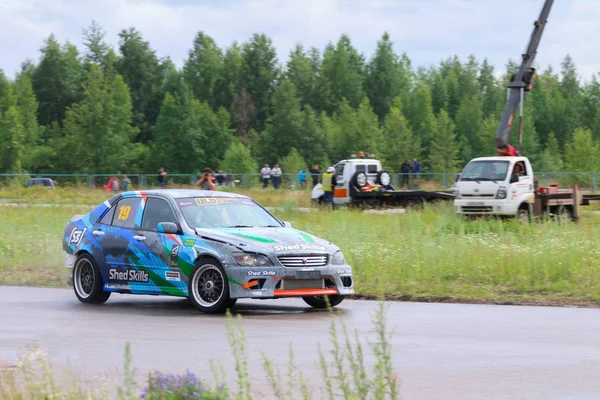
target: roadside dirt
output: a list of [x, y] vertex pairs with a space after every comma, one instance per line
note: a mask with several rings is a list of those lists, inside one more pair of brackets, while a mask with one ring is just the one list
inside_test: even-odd
[[[448, 296], [419, 296], [390, 294], [385, 296], [386, 301], [416, 302], [437, 303], [477, 304], [498, 305], [533, 306], [560, 307], [591, 308], [600, 308], [600, 302], [593, 301], [547, 298], [531, 298], [512, 296], [500, 299], [488, 298], [464, 298]], [[380, 297], [373, 295], [358, 294], [353, 296], [352, 299], [363, 300], [380, 300]]]

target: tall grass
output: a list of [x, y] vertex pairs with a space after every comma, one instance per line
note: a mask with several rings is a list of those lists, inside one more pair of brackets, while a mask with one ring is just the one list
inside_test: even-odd
[[[354, 270], [357, 294], [373, 297], [384, 295], [389, 298], [410, 299], [543, 299], [600, 301], [600, 217], [596, 212], [584, 209], [580, 224], [537, 223], [521, 226], [518, 221], [482, 220], [468, 222], [454, 213], [452, 207], [447, 205], [425, 207], [422, 211], [409, 210], [404, 214], [379, 215], [341, 209], [308, 213], [295, 211], [290, 205], [273, 212], [283, 220], [288, 220], [297, 228], [331, 241], [340, 247]], [[64, 258], [61, 246], [61, 238], [65, 224], [73, 215], [87, 212], [92, 206], [36, 207], [16, 207], [2, 206], [0, 210], [0, 284], [55, 286], [65, 286], [68, 270], [62, 266]], [[272, 205], [301, 204], [292, 194], [262, 193], [271, 198]]]
[[[248, 373], [248, 361], [246, 351], [246, 339], [240, 314], [235, 318], [227, 314], [227, 332], [234, 362], [238, 388], [231, 389], [219, 383], [224, 376], [213, 381], [201, 380], [188, 370], [183, 376], [157, 371], [150, 373], [145, 380], [145, 387], [139, 391], [135, 378], [135, 370], [132, 363], [129, 343], [125, 348], [123, 383], [116, 387], [85, 385], [75, 375], [70, 379], [59, 379], [46, 353], [38, 348], [18, 360], [16, 369], [0, 370], [0, 398], [8, 400], [70, 399], [104, 399], [112, 397], [111, 393], [116, 393], [119, 400], [167, 400], [194, 399], [217, 400], [250, 400], [264, 398], [263, 390], [252, 390]], [[305, 400], [316, 399], [316, 388], [323, 399], [333, 400], [337, 398], [352, 399], [396, 400], [400, 398], [400, 382], [391, 360], [390, 333], [387, 326], [385, 305], [381, 302], [372, 317], [374, 332], [374, 341], [369, 343], [374, 364], [370, 373], [365, 361], [363, 346], [357, 332], [350, 336], [342, 319], [330, 310], [330, 333], [329, 340], [331, 348], [327, 353], [319, 351], [322, 382], [309, 382], [294, 363], [294, 354], [291, 345], [284, 379], [279, 367], [263, 352], [263, 369], [270, 384], [271, 394], [268, 398], [283, 400], [301, 399]]]

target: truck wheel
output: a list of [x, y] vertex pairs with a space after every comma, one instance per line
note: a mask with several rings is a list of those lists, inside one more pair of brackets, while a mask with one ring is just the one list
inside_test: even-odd
[[376, 179], [376, 183], [384, 187], [388, 187], [391, 183], [391, 178], [390, 174], [386, 171], [381, 170], [383, 171], [379, 171]]
[[[307, 296], [302, 299], [309, 305], [314, 308], [323, 309], [327, 308], [327, 302], [325, 298], [327, 296]], [[340, 295], [329, 295], [328, 298], [330, 307], [334, 307], [338, 305], [343, 301], [344, 297]]]
[[566, 206], [562, 205], [564, 206], [560, 206], [560, 207], [557, 214], [558, 219], [560, 223], [569, 223], [573, 221], [573, 218], [572, 213], [570, 207]]
[[360, 171], [356, 171], [352, 178], [352, 182], [356, 187], [361, 188], [365, 186], [368, 182], [367, 177], [365, 173]]
[[525, 225], [531, 222], [530, 219], [530, 213], [528, 208], [520, 208], [518, 211], [518, 216], [519, 222], [521, 225]]

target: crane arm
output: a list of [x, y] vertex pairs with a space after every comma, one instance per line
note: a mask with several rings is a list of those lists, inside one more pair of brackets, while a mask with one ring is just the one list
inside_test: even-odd
[[[545, 0], [539, 19], [534, 22], [534, 28], [525, 52], [522, 56], [522, 61], [517, 73], [513, 75], [508, 85], [508, 98], [500, 122], [496, 135], [496, 150], [499, 155], [504, 155], [513, 156], [520, 155], [522, 141], [523, 115], [523, 101], [524, 93], [532, 89], [536, 74], [532, 64], [537, 51], [548, 16], [554, 0]], [[514, 115], [520, 105], [519, 122], [519, 131], [518, 150], [511, 146], [509, 143]]]

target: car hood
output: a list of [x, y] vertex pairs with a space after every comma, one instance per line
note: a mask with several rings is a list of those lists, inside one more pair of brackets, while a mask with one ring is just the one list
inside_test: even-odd
[[338, 248], [329, 242], [304, 232], [292, 228], [284, 227], [279, 228], [231, 228], [209, 229], [196, 229], [196, 233], [201, 237], [231, 244], [244, 250], [250, 252], [275, 253], [279, 254], [292, 253], [330, 253]]
[[505, 185], [503, 181], [496, 181], [497, 183], [492, 182], [494, 181], [479, 181], [479, 183], [472, 181], [461, 181], [456, 183], [455, 189], [464, 197], [486, 197], [493, 198], [495, 197], [499, 187]]

